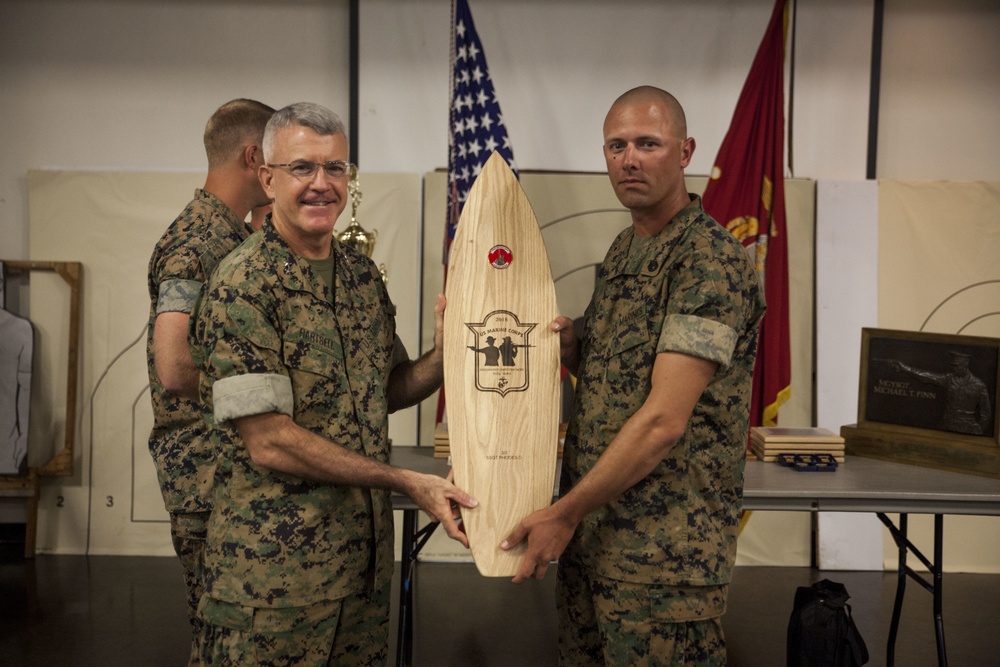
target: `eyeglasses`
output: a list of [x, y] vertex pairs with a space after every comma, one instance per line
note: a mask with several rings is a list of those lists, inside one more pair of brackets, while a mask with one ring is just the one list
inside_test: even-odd
[[291, 163], [281, 164], [266, 164], [272, 168], [283, 168], [294, 178], [306, 179], [314, 177], [320, 167], [322, 167], [326, 175], [332, 179], [340, 180], [348, 176], [353, 176], [356, 168], [353, 164], [338, 160], [319, 163], [311, 161], [300, 160]]

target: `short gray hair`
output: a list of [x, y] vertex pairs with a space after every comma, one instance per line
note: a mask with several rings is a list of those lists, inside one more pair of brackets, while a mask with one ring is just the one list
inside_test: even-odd
[[323, 137], [338, 134], [346, 134], [345, 126], [339, 117], [329, 109], [321, 105], [308, 102], [297, 102], [289, 105], [275, 112], [268, 122], [264, 132], [263, 147], [265, 159], [270, 160], [273, 154], [276, 135], [280, 130], [295, 126], [302, 126], [312, 130]]

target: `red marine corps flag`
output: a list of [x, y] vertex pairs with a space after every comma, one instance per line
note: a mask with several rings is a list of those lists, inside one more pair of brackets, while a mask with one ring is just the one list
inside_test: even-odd
[[[499, 152], [517, 176], [517, 171], [512, 150], [481, 42], [475, 27], [467, 0], [457, 0], [453, 3], [452, 22], [451, 74], [452, 80], [449, 122], [448, 206], [444, 244], [445, 277], [447, 277], [448, 254], [468, 192], [486, 161], [494, 151]], [[437, 422], [443, 421], [445, 400], [443, 387], [439, 395]]]
[[754, 376], [750, 418], [750, 426], [773, 426], [777, 424], [779, 407], [789, 399], [791, 374], [788, 309], [788, 267], [784, 186], [784, 51], [787, 17], [785, 0], [777, 0], [769, 23], [739, 98], [730, 127], [717, 156], [703, 200], [705, 210], [739, 239], [753, 256], [765, 291], [767, 310], [761, 325]]

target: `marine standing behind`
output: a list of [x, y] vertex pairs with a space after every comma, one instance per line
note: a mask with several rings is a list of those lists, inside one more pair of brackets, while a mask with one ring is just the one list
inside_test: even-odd
[[204, 187], [195, 191], [195, 197], [161, 236], [149, 261], [148, 285], [151, 304], [147, 337], [147, 357], [154, 421], [149, 443], [163, 499], [170, 516], [170, 529], [174, 548], [181, 561], [193, 634], [190, 664], [197, 664], [197, 639], [200, 633], [197, 608], [203, 588], [203, 555], [206, 526], [211, 506], [211, 488], [215, 465], [198, 401], [198, 374], [188, 348], [188, 326], [194, 302], [217, 263], [251, 234], [244, 220], [251, 210], [270, 203], [256, 174], [263, 161], [263, 130], [274, 109], [255, 100], [235, 99], [216, 110], [205, 127], [204, 140], [209, 168]]

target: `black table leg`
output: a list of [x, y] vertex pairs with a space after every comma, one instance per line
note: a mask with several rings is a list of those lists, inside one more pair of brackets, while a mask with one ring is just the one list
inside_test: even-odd
[[[887, 645], [887, 667], [894, 667], [894, 650], [907, 577], [914, 579], [933, 596], [933, 610], [939, 667], [947, 667], [947, 662], [942, 609], [943, 557], [943, 514], [934, 514], [934, 549], [933, 562], [927, 559], [907, 538], [908, 515], [901, 512], [898, 529], [883, 512], [876, 514], [889, 530], [899, 550], [897, 588]], [[907, 565], [907, 556], [911, 553], [927, 567], [933, 578], [930, 583]]]
[[907, 549], [906, 545], [907, 525], [907, 514], [900, 514], [898, 532], [885, 515], [880, 513], [879, 517], [890, 529], [898, 548], [897, 585], [886, 650], [887, 657], [886, 662], [887, 667], [894, 667], [894, 652], [899, 622], [906, 585]]
[[403, 520], [400, 579], [399, 590], [399, 616], [397, 626], [397, 667], [406, 667], [410, 664], [412, 656], [412, 610], [411, 567], [410, 554], [414, 546], [416, 531], [416, 520], [417, 510], [403, 510]]
[[943, 593], [942, 589], [943, 577], [943, 515], [937, 513], [934, 517], [934, 561], [932, 569], [933, 579], [933, 611], [934, 615], [938, 657], [938, 663], [940, 667], [946, 667], [947, 663], [942, 607]]
[[399, 607], [399, 615], [397, 627], [397, 667], [409, 667], [412, 663], [413, 633], [413, 593], [415, 566], [418, 555], [439, 524], [433, 521], [421, 529], [417, 530], [417, 509], [403, 510], [403, 537], [400, 574]]

